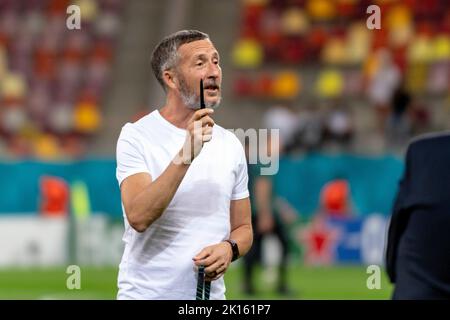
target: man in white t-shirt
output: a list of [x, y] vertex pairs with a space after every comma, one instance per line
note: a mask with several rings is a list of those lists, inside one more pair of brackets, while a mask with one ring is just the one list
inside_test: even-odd
[[[221, 100], [221, 85], [222, 75], [217, 51], [207, 35], [195, 30], [184, 30], [168, 36], [157, 45], [152, 55], [152, 70], [166, 93], [166, 102], [163, 107], [150, 113], [134, 123], [127, 123], [122, 129], [117, 145], [117, 178], [120, 186], [125, 225], [124, 241], [125, 247], [119, 269], [118, 284], [118, 299], [172, 299], [187, 300], [196, 298], [197, 270], [200, 265], [205, 266], [205, 279], [211, 282], [210, 299], [225, 299], [225, 288], [223, 276], [232, 261], [248, 252], [252, 242], [252, 234], [246, 158], [242, 145], [234, 134], [214, 123], [211, 116]], [[200, 80], [204, 83], [205, 109], [200, 109]]]

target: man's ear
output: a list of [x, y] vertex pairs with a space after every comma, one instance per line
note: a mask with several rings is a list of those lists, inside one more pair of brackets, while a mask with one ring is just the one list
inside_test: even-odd
[[178, 87], [178, 81], [175, 76], [175, 74], [174, 72], [169, 70], [165, 70], [163, 73], [163, 79], [167, 87], [173, 89], [177, 89]]

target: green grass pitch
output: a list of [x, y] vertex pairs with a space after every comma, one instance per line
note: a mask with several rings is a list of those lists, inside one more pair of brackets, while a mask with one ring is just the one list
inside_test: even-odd
[[[295, 294], [290, 296], [280, 296], [275, 291], [274, 278], [269, 276], [266, 269], [258, 268], [255, 275], [257, 294], [252, 296], [245, 295], [242, 291], [242, 265], [233, 265], [228, 271], [225, 278], [227, 288], [226, 299], [362, 299], [366, 300], [379, 299], [390, 299], [392, 292], [392, 287], [389, 283], [385, 273], [381, 271], [381, 289], [375, 289], [369, 290], [366, 285], [368, 275], [365, 267], [359, 266], [310, 267], [291, 265], [289, 269], [289, 283]], [[0, 269], [0, 299], [115, 299], [117, 290], [116, 288], [117, 268], [111, 267], [107, 268], [81, 267], [81, 289], [67, 290], [66, 281], [69, 276], [64, 268], [40, 269], [36, 268], [30, 269]]]

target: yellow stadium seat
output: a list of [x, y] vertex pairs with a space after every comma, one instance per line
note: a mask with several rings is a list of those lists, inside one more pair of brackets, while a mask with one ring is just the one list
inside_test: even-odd
[[259, 42], [255, 40], [251, 39], [240, 39], [236, 44], [233, 49], [232, 54], [232, 59], [235, 66], [241, 68], [257, 68], [262, 64], [264, 56], [263, 49]]
[[309, 0], [307, 3], [306, 7], [309, 14], [313, 19], [320, 20], [328, 20], [335, 17], [336, 15], [336, 11], [335, 2], [331, 0]]
[[39, 134], [35, 139], [33, 143], [34, 154], [37, 158], [45, 160], [51, 160], [56, 159], [60, 157], [60, 150], [57, 138], [55, 136], [48, 134]]
[[301, 82], [299, 77], [296, 72], [290, 71], [283, 71], [275, 75], [272, 87], [272, 96], [276, 98], [287, 99], [295, 98], [300, 92], [301, 88]]
[[344, 87], [344, 82], [342, 74], [338, 70], [330, 69], [326, 69], [319, 74], [316, 84], [316, 91], [319, 96], [327, 98], [332, 98], [341, 95]]
[[446, 60], [450, 59], [450, 36], [443, 34], [436, 36], [432, 41], [432, 50], [431, 54], [432, 56], [432, 60], [438, 61], [439, 60]]
[[101, 115], [98, 110], [97, 106], [89, 103], [82, 103], [77, 105], [75, 109], [74, 116], [74, 124], [75, 130], [82, 133], [89, 134], [93, 133], [99, 129], [101, 122]]

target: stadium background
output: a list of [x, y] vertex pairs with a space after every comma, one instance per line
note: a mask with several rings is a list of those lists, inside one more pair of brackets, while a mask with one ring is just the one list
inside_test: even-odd
[[[274, 180], [276, 193], [289, 204], [296, 216], [287, 224], [291, 245], [289, 282], [295, 291], [290, 297], [278, 296], [273, 289], [280, 246], [273, 237], [265, 238], [263, 260], [257, 274], [258, 295], [246, 296], [242, 291], [241, 262], [232, 265], [226, 277], [229, 298], [324, 299], [388, 299], [392, 289], [383, 271], [380, 290], [368, 290], [366, 265], [382, 265], [386, 227], [403, 165], [403, 153], [410, 138], [423, 133], [443, 130], [448, 127], [450, 100], [450, 10], [445, 0], [243, 0], [217, 1], [195, 0], [88, 0], [72, 1], [56, 0], [16, 1], [0, 0], [0, 291], [1, 299], [114, 299], [116, 292], [117, 266], [121, 256], [123, 225], [119, 191], [115, 177], [115, 143], [123, 123], [137, 119], [163, 103], [163, 93], [150, 71], [149, 54], [163, 36], [180, 29], [199, 29], [209, 34], [220, 53], [224, 76], [222, 105], [215, 114], [215, 120], [225, 128], [278, 128], [284, 145], [289, 146], [280, 161], [280, 169]], [[72, 264], [81, 266], [81, 290], [67, 290], [66, 285], [66, 267]], [[79, 5], [81, 12], [81, 31], [66, 28], [67, 7], [71, 4]], [[381, 7], [381, 30], [369, 30], [366, 23], [370, 15], [365, 11], [372, 3]]]

